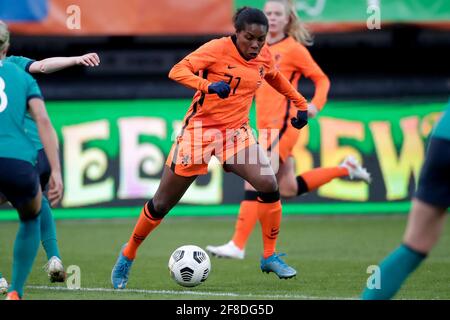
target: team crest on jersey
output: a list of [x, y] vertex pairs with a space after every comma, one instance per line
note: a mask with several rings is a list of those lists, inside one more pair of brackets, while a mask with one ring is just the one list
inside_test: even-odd
[[275, 64], [275, 68], [278, 70], [280, 70], [280, 66], [281, 60], [282, 57], [280, 53], [278, 53], [274, 56]]
[[191, 164], [191, 158], [190, 154], [184, 152], [183, 148], [181, 151], [180, 149], [178, 156], [179, 154], [179, 159], [177, 159], [177, 164], [179, 164], [183, 166], [184, 167], [186, 167]]
[[190, 162], [191, 158], [190, 155], [186, 154], [187, 155], [182, 155], [181, 164], [184, 167], [188, 166], [191, 162], [191, 160]]

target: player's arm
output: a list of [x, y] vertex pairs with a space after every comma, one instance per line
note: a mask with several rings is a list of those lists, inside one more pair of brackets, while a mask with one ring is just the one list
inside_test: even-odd
[[326, 103], [328, 94], [330, 87], [330, 82], [327, 76], [318, 65], [314, 60], [308, 50], [304, 47], [299, 45], [295, 51], [295, 56], [292, 60], [296, 62], [296, 67], [301, 71], [304, 76], [308, 78], [314, 83], [315, 89], [314, 95], [312, 99], [309, 107], [309, 111], [311, 116], [315, 116], [318, 111], [322, 110]]
[[189, 88], [199, 90], [204, 93], [209, 93], [208, 87], [213, 83], [197, 75], [200, 70], [206, 71], [217, 59], [220, 59], [221, 49], [220, 44], [217, 40], [213, 40], [202, 46], [187, 56], [172, 68], [169, 73], [169, 78]]
[[61, 173], [61, 168], [59, 156], [58, 138], [49, 117], [43, 99], [36, 97], [32, 97], [28, 102], [29, 110], [30, 114], [37, 124], [40, 138], [44, 147], [44, 149], [49, 161], [51, 169], [51, 173], [49, 185], [50, 186], [48, 195], [52, 206], [56, 205], [62, 197], [63, 191], [63, 185]]
[[294, 105], [301, 111], [308, 111], [308, 105], [307, 101], [291, 84], [278, 70], [274, 69], [265, 75], [265, 79], [269, 85], [270, 85], [280, 93], [284, 95], [287, 99], [291, 100]]
[[307, 101], [291, 84], [281, 73], [281, 72], [274, 68], [272, 70], [265, 75], [265, 80], [274, 88], [288, 99], [292, 101], [294, 105], [298, 108], [297, 117], [291, 118], [291, 122], [292, 126], [299, 130], [308, 124], [308, 105]]
[[100, 59], [97, 53], [89, 53], [81, 56], [63, 57], [54, 57], [41, 60], [33, 62], [29, 67], [28, 71], [31, 73], [51, 73], [74, 66], [81, 65], [81, 66], [94, 67], [98, 66], [100, 63]]
[[315, 88], [315, 92], [313, 97], [311, 101], [311, 105], [317, 108], [317, 112], [318, 111], [322, 110], [327, 101], [327, 98], [330, 87], [330, 83], [329, 79], [322, 70], [319, 68], [314, 71], [309, 78], [313, 81]]

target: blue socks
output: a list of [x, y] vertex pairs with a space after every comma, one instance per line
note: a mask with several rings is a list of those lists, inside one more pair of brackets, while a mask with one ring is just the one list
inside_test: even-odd
[[362, 295], [362, 300], [384, 300], [391, 299], [397, 292], [406, 279], [420, 264], [426, 257], [426, 255], [416, 251], [403, 244], [402, 244], [380, 263], [381, 289], [370, 289], [366, 287]]
[[60, 255], [57, 243], [56, 233], [56, 229], [52, 214], [50, 205], [46, 197], [44, 195], [42, 198], [41, 212], [40, 216], [41, 220], [40, 230], [41, 228], [41, 241], [47, 256], [47, 260], [54, 256], [61, 258]]
[[32, 269], [33, 263], [37, 254], [40, 243], [40, 216], [32, 220], [20, 221], [19, 229], [17, 233], [14, 245], [12, 281], [8, 292], [17, 291], [21, 298], [23, 295], [23, 291], [26, 280]]

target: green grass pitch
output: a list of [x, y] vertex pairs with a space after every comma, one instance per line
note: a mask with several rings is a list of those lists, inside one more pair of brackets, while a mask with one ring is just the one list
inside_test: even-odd
[[[284, 260], [297, 269], [298, 277], [288, 280], [280, 280], [273, 274], [263, 274], [259, 268], [259, 257], [262, 248], [260, 230], [258, 225], [249, 240], [245, 259], [241, 261], [211, 258], [212, 270], [209, 279], [196, 288], [184, 288], [178, 285], [170, 278], [167, 266], [170, 254], [179, 246], [191, 243], [203, 247], [209, 244], [221, 244], [228, 240], [233, 232], [234, 217], [168, 217], [147, 239], [141, 247], [131, 273], [127, 291], [113, 291], [110, 282], [110, 273], [120, 248], [128, 239], [135, 223], [135, 219], [56, 221], [60, 248], [65, 266], [76, 265], [81, 269], [81, 290], [68, 290], [64, 284], [51, 284], [41, 267], [47, 262], [41, 247], [25, 292], [24, 299], [229, 299], [233, 300], [248, 299], [357, 299], [369, 275], [366, 271], [368, 266], [375, 264], [400, 243], [406, 221], [406, 215], [382, 215], [373, 216], [284, 216], [277, 247], [279, 252], [288, 253]], [[450, 299], [450, 234], [446, 233], [427, 260], [406, 283], [396, 298], [401, 299]], [[17, 222], [0, 222], [0, 270], [9, 281], [11, 276], [13, 242], [17, 228]]]

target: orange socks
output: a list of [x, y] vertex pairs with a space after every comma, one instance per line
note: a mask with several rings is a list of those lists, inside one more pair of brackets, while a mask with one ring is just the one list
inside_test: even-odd
[[276, 243], [280, 227], [282, 212], [281, 201], [277, 200], [276, 202], [266, 203], [258, 202], [258, 209], [259, 219], [261, 223], [263, 240], [263, 258], [267, 258], [272, 255], [275, 251]]
[[256, 191], [255, 194], [255, 199], [253, 200], [245, 200], [241, 202], [240, 209], [237, 221], [236, 220], [235, 231], [232, 240], [236, 246], [243, 250], [251, 233], [252, 232], [258, 218], [258, 203], [256, 200]]
[[348, 169], [341, 167], [335, 167], [331, 168], [319, 168], [306, 172], [301, 175], [297, 177], [298, 187], [298, 195], [314, 190], [336, 178], [348, 176]]
[[[263, 240], [263, 249], [264, 247], [263, 257], [266, 258], [270, 256], [275, 252], [276, 242], [279, 231], [281, 220], [282, 211], [281, 208], [281, 202], [279, 199], [279, 192], [267, 193], [259, 193], [255, 191], [246, 191], [245, 196], [245, 200], [241, 202], [240, 211], [235, 227], [235, 231], [232, 240], [237, 247], [244, 249], [248, 239], [258, 219], [261, 223]], [[261, 199], [262, 196], [266, 199]]]
[[140, 216], [135, 226], [135, 228], [129, 240], [127, 245], [123, 251], [123, 255], [129, 259], [134, 259], [138, 248], [152, 230], [154, 229], [161, 223], [162, 219], [154, 219], [150, 213], [146, 202], [141, 212]]

